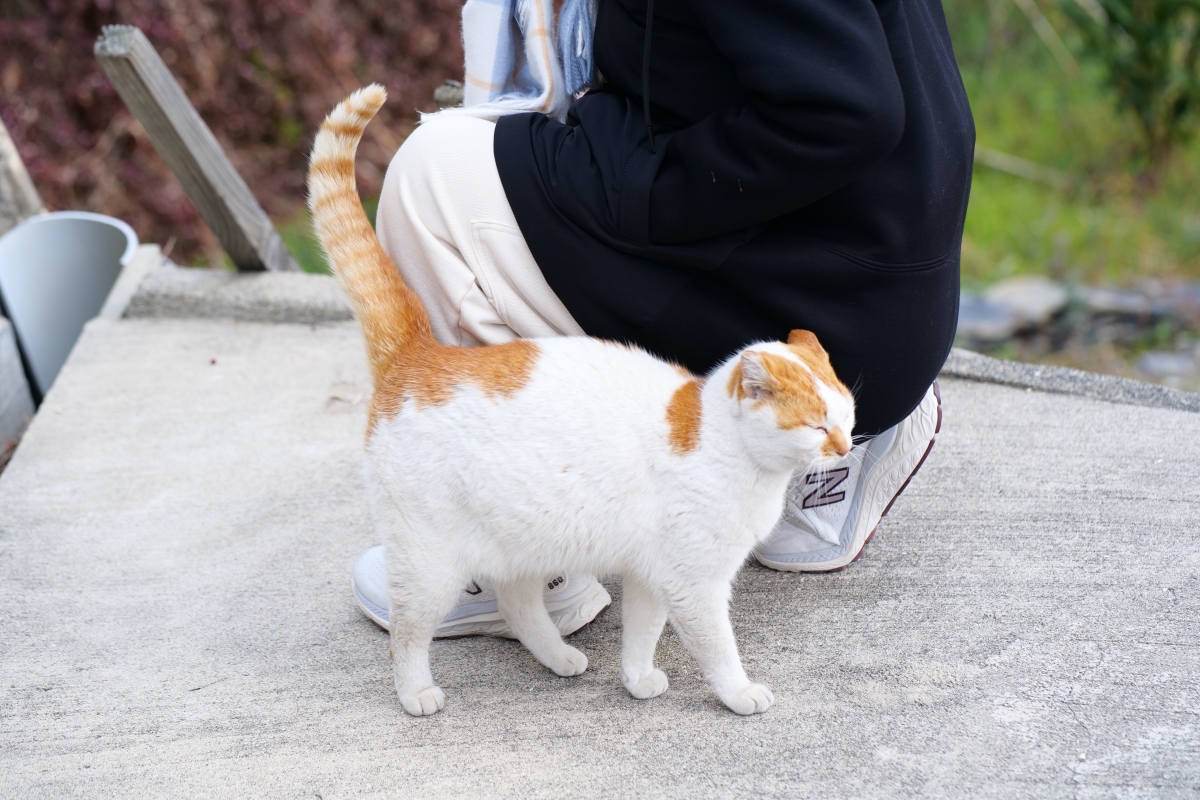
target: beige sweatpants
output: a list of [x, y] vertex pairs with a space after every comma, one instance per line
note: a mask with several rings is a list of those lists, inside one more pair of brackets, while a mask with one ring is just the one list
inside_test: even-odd
[[419, 126], [398, 150], [387, 172], [377, 212], [377, 233], [383, 247], [397, 264], [401, 275], [422, 300], [430, 316], [434, 334], [442, 343], [461, 346], [493, 345], [516, 339], [562, 335], [584, 335], [582, 330], [546, 282], [527, 245], [505, 195], [493, 156], [494, 123], [470, 117], [437, 117]]

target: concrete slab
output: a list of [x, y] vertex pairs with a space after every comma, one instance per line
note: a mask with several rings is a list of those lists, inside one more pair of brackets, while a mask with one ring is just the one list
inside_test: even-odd
[[577, 679], [557, 679], [513, 642], [479, 639], [434, 643], [434, 669], [449, 697], [445, 712], [421, 721], [404, 716], [391, 688], [385, 635], [359, 615], [347, 590], [352, 559], [375, 541], [364, 512], [358, 462], [368, 381], [356, 326], [130, 319], [90, 324], [0, 483], [0, 796], [559, 797], [674, 796], [1195, 797], [1200, 785], [1200, 415], [952, 379], [943, 382], [947, 422], [927, 466], [892, 510], [863, 559], [841, 574], [801, 577], [748, 566], [740, 576], [732, 611], [748, 671], [774, 689], [778, 704], [760, 718], [737, 718], [720, 707], [670, 632], [658, 655], [673, 684], [665, 696], [643, 703], [627, 697], [618, 680], [619, 605], [573, 637], [593, 666]]

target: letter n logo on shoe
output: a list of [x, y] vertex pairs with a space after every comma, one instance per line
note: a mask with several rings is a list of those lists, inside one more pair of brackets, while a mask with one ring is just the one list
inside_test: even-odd
[[849, 473], [849, 468], [844, 467], [830, 470], [820, 473], [806, 475], [806, 484], [811, 485], [817, 484], [817, 488], [805, 496], [802, 503], [802, 509], [808, 509], [838, 503], [845, 499], [845, 491], [833, 491], [845, 481]]

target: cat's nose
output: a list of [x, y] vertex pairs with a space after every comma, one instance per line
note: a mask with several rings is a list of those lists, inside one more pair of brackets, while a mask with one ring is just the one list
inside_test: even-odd
[[844, 457], [851, 451], [851, 445], [848, 439], [840, 429], [836, 429], [828, 435], [823, 450], [823, 454], [831, 456], [835, 454], [839, 457]]

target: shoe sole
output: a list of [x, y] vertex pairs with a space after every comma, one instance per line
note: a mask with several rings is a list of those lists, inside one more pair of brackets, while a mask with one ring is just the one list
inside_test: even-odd
[[[942, 401], [939, 384], [935, 381], [931, 387], [936, 401], [936, 419], [933, 434], [919, 459], [899, 488], [887, 503], [878, 520], [864, 536], [857, 530], [845, 555], [830, 561], [813, 564], [802, 564], [774, 561], [755, 553], [756, 559], [763, 565], [775, 570], [816, 574], [826, 574], [839, 572], [862, 557], [867, 544], [872, 540], [882, 519], [887, 515], [894, 504], [923, 465], [932, 450], [943, 421]], [[886, 468], [873, 471], [879, 476], [886, 474]], [[864, 486], [864, 493], [870, 491], [871, 486]], [[856, 542], [861, 536], [861, 542]], [[869, 518], [864, 515], [862, 519]]]
[[[576, 632], [599, 617], [612, 603], [611, 597], [599, 582], [594, 581], [590, 586], [570, 597], [548, 603], [546, 607], [561, 636], [567, 636]], [[516, 639], [505, 620], [497, 610], [464, 617], [440, 624], [434, 634], [433, 639], [454, 639], [481, 636]], [[385, 611], [364, 597], [352, 579], [353, 594], [362, 612], [382, 629], [391, 631]]]

